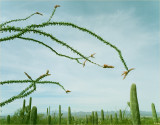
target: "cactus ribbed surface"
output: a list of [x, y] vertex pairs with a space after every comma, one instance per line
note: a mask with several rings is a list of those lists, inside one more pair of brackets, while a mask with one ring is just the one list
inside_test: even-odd
[[31, 96], [29, 100], [29, 104], [30, 105], [26, 106], [25, 110], [26, 108], [26, 119], [25, 123], [28, 124], [30, 120], [31, 108], [32, 102], [32, 98]]
[[117, 113], [115, 113], [115, 119], [114, 117], [115, 121], [115, 124], [119, 124], [118, 123]]
[[122, 122], [122, 112], [123, 111], [119, 110], [119, 121]]
[[51, 115], [48, 115], [48, 125], [51, 125]]
[[10, 124], [10, 115], [8, 115], [7, 118], [7, 124]]
[[30, 121], [31, 113], [31, 109], [32, 101], [32, 97], [30, 97], [29, 104], [29, 108], [28, 117], [28, 121]]
[[110, 123], [111, 125], [113, 121], [112, 114], [110, 116]]
[[95, 125], [98, 125], [98, 115], [96, 111], [95, 114]]
[[31, 116], [30, 121], [31, 125], [33, 125], [37, 124], [37, 107], [35, 106], [33, 106], [31, 112]]
[[88, 116], [86, 114], [85, 120], [85, 124], [87, 125], [88, 123]]
[[60, 125], [61, 123], [61, 115], [62, 117], [61, 109], [61, 105], [59, 105], [59, 111], [58, 124]]
[[72, 124], [71, 123], [71, 109], [72, 108], [68, 107], [68, 117], [67, 121], [68, 125]]
[[92, 125], [94, 125], [94, 111], [92, 111]]
[[156, 123], [158, 122], [158, 120], [156, 111], [154, 103], [152, 103], [151, 106], [152, 110], [153, 122]]
[[50, 105], [49, 107], [49, 116], [50, 114]]
[[130, 93], [130, 106], [132, 121], [133, 125], [140, 125], [141, 124], [140, 119], [139, 106], [137, 97], [136, 84], [132, 84], [131, 86]]
[[24, 123], [25, 117], [24, 115], [25, 111], [25, 102], [26, 102], [24, 98], [23, 102], [22, 113], [22, 123]]
[[103, 124], [104, 121], [104, 112], [102, 108], [101, 113], [101, 120]]
[[48, 107], [47, 109], [47, 117], [48, 115]]
[[107, 112], [106, 119], [107, 124], [109, 121], [109, 116]]

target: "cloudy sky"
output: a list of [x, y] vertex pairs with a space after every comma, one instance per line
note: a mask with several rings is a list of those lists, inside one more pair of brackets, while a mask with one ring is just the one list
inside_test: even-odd
[[[86, 56], [96, 53], [95, 58], [91, 60], [102, 65], [107, 64], [115, 66], [115, 69], [104, 69], [88, 62], [87, 62], [85, 67], [72, 60], [62, 57], [57, 56], [47, 48], [34, 42], [17, 39], [3, 42], [0, 45], [0, 81], [11, 80], [21, 80], [28, 79], [23, 72], [27, 72], [34, 79], [45, 73], [48, 68], [52, 75], [45, 78], [44, 80], [59, 82], [67, 89], [71, 90], [71, 93], [67, 94], [57, 85], [37, 85], [37, 90], [28, 97], [25, 98], [28, 105], [29, 97], [31, 96], [33, 100], [32, 104], [37, 106], [39, 112], [45, 112], [46, 108], [50, 106], [52, 111], [58, 111], [58, 105], [61, 104], [63, 111], [67, 111], [67, 107], [70, 106], [73, 112], [82, 111], [98, 111], [102, 109], [106, 111], [117, 111], [126, 107], [130, 97], [130, 87], [132, 83], [136, 83], [140, 110], [143, 111], [151, 111], [151, 102], [155, 103], [156, 109], [160, 111], [159, 89], [160, 87], [160, 42], [159, 7], [160, 3], [157, 1], [129, 1], [131, 2], [123, 1], [61, 1], [31, 1], [17, 0], [12, 1], [0, 0], [0, 17], [1, 23], [13, 19], [25, 18], [31, 14], [39, 11], [44, 16], [36, 15], [25, 21], [7, 24], [14, 26], [24, 27], [31, 24], [40, 24], [49, 20], [49, 18], [55, 5], [60, 5], [61, 7], [57, 9], [53, 18], [51, 21], [56, 21], [71, 22], [82, 27], [84, 27], [94, 32], [120, 49], [125, 60], [129, 68], [135, 68], [135, 70], [129, 73], [129, 74], [125, 80], [123, 80], [122, 73], [125, 69], [116, 51], [112, 48], [104, 44], [92, 36], [86, 33], [70, 27], [58, 26], [49, 26], [40, 29], [46, 32], [50, 33], [57, 38], [65, 42]], [[19, 93], [29, 85], [27, 82], [23, 84], [1, 85], [0, 88], [0, 102], [1, 102]], [[60, 53], [76, 57], [78, 56], [49, 38], [34, 34], [26, 34], [25, 36], [39, 40], [49, 45]], [[3, 115], [11, 114], [22, 106], [23, 99], [19, 99], [1, 108]], [[12, 35], [9, 32], [1, 34], [1, 37]]]

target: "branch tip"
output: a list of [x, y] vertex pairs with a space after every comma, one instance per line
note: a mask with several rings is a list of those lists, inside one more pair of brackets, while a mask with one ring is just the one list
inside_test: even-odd
[[60, 7], [60, 5], [55, 5], [54, 8]]
[[114, 68], [114, 66], [109, 65], [105, 64], [104, 63], [103, 68]]

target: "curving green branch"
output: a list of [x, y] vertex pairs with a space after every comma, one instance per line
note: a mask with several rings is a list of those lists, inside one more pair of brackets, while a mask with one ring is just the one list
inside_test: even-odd
[[24, 83], [31, 83], [30, 85], [23, 90], [17, 95], [10, 98], [0, 103], [0, 107], [5, 106], [7, 104], [12, 102], [17, 99], [23, 98], [29, 95], [35, 91], [36, 91], [36, 84], [55, 84], [59, 86], [66, 92], [68, 90], [65, 90], [65, 89], [60, 83], [51, 81], [39, 81], [45, 77], [51, 75], [47, 73], [49, 73], [49, 71], [46, 72], [46, 73], [40, 76], [35, 80], [32, 80], [30, 76], [26, 73], [25, 72], [26, 76], [31, 80], [11, 80], [0, 82], [0, 85], [8, 84], [21, 83], [21, 84]]
[[[48, 26], [56, 26], [54, 25], [63, 26], [67, 26], [78, 29], [79, 30], [88, 33], [99, 40], [100, 41], [109, 46], [117, 51], [121, 61], [123, 64], [126, 70], [122, 75], [124, 75], [124, 79], [130, 71], [134, 69], [128, 69], [126, 62], [125, 62], [121, 52], [116, 46], [105, 40], [101, 37], [93, 32], [85, 28], [79, 26], [72, 23], [66, 22], [51, 22], [51, 20], [53, 17], [58, 6], [59, 7], [61, 6], [57, 5], [56, 5], [53, 10], [51, 15], [47, 21], [40, 24], [32, 24], [25, 27], [24, 28], [7, 25], [13, 22], [16, 22], [25, 21], [30, 18], [35, 14], [42, 15], [44, 15], [38, 12], [34, 13], [27, 17], [23, 19], [18, 19], [7, 21], [1, 24], [0, 25], [0, 32], [4, 33], [5, 32], [19, 32], [15, 34], [5, 37], [0, 38], [0, 42], [2, 42], [17, 39], [15, 38], [21, 39], [27, 41], [35, 42], [49, 49], [54, 53], [59, 56], [64, 57], [69, 59], [74, 60], [78, 63], [84, 66], [85, 66], [86, 61], [87, 61], [100, 67], [107, 68], [114, 68], [114, 66], [106, 65], [108, 64], [101, 65], [91, 60], [93, 58], [94, 58], [95, 53], [90, 55], [91, 56], [86, 56], [66, 43], [65, 42], [60, 40], [51, 34], [38, 29]], [[47, 83], [51, 84], [55, 84], [61, 87], [67, 93], [71, 91], [69, 90], [65, 90], [63, 86], [60, 83], [51, 81], [41, 81], [44, 77], [49, 76], [49, 71], [47, 71], [46, 74], [44, 74], [39, 77], [35, 80], [33, 80], [26, 72], [25, 75], [30, 79], [28, 80], [11, 80], [0, 82], [0, 85], [18, 83], [32, 83], [17, 95], [12, 97], [9, 99], [5, 101], [0, 103], [0, 107], [1, 107], [17, 99], [23, 98], [29, 95], [35, 91], [36, 91], [36, 84], [47, 84]], [[71, 52], [75, 53], [79, 57], [72, 57], [68, 55], [58, 53], [55, 49], [48, 45], [43, 42], [36, 39], [31, 38], [23, 36], [27, 33], [31, 33], [35, 34], [42, 35], [51, 39], [52, 41], [57, 43], [71, 50]], [[83, 62], [80, 62], [80, 60], [83, 60]]]

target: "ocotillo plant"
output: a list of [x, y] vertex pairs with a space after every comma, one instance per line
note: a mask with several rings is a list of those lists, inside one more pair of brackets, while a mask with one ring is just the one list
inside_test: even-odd
[[7, 124], [10, 124], [10, 115], [7, 115]]
[[152, 112], [153, 122], [155, 123], [159, 122], [158, 121], [157, 115], [154, 103], [151, 104]]
[[58, 117], [59, 115], [58, 120], [58, 124], [61, 125], [61, 115], [62, 117], [61, 109], [61, 105], [59, 105], [59, 113]]
[[103, 124], [104, 120], [104, 112], [102, 108], [101, 113], [101, 121]]
[[[8, 81], [0, 82], [0, 85], [6, 84], [19, 83], [31, 83], [30, 85], [16, 96], [14, 96], [9, 99], [5, 101], [0, 103], [0, 107], [1, 107], [7, 104], [12, 102], [17, 99], [26, 97], [27, 96], [34, 92], [36, 89], [36, 84], [47, 84], [45, 83], [51, 84], [55, 84], [59, 86], [60, 86], [67, 94], [69, 90], [65, 90], [65, 89], [60, 83], [51, 81], [39, 81], [42, 79], [47, 76], [51, 75], [50, 73], [49, 75], [49, 70], [46, 70], [48, 71], [44, 74], [40, 76], [35, 80], [33, 80], [26, 72], [25, 75], [30, 79], [28, 80], [12, 80]], [[31, 89], [33, 90], [30, 90]]]
[[[73, 60], [82, 65], [85, 66], [86, 61], [87, 61], [100, 67], [105, 68], [114, 68], [114, 66], [109, 65], [105, 64], [101, 65], [92, 61], [91, 59], [95, 54], [96, 53], [89, 55], [91, 56], [86, 56], [66, 43], [64, 41], [60, 40], [53, 35], [43, 31], [38, 28], [41, 28], [49, 26], [64, 26], [74, 28], [87, 33], [96, 38], [101, 42], [108, 46], [109, 46], [115, 50], [118, 54], [121, 61], [126, 71], [124, 73], [123, 71], [124, 79], [130, 71], [134, 69], [129, 69], [123, 57], [121, 52], [116, 46], [105, 40], [101, 37], [93, 32], [87, 29], [74, 24], [69, 22], [55, 22], [51, 21], [52, 18], [58, 6], [59, 7], [61, 6], [57, 5], [56, 5], [50, 17], [47, 21], [40, 24], [32, 24], [25, 27], [24, 28], [20, 27], [10, 26], [9, 24], [13, 22], [16, 22], [25, 21], [31, 17], [37, 14], [42, 16], [43, 14], [36, 12], [27, 17], [23, 19], [17, 19], [9, 21], [3, 22], [5, 23], [0, 24], [0, 32], [4, 33], [9, 31], [10, 32], [17, 32], [13, 35], [7, 36], [0, 38], [0, 41], [1, 43], [9, 40], [20, 39], [26, 41], [31, 41], [39, 44], [45, 47], [50, 50], [57, 55], [63, 57]], [[49, 83], [56, 84], [62, 87], [59, 83], [55, 82], [47, 81], [40, 82], [39, 80], [41, 79], [36, 80], [32, 80], [30, 76], [26, 74], [28, 76], [29, 80], [12, 80], [0, 82], [0, 85], [15, 83], [23, 83], [30, 82], [31, 84], [30, 86], [25, 89], [19, 94], [16, 96], [14, 96], [9, 99], [5, 101], [0, 103], [0, 105], [1, 107], [8, 103], [9, 103], [17, 99], [23, 98], [29, 95], [35, 91], [36, 91], [36, 83], [40, 83], [42, 84]], [[42, 35], [49, 38], [53, 41], [65, 47], [70, 50], [74, 53], [78, 55], [78, 57], [72, 57], [64, 54], [58, 53], [55, 49], [43, 42], [39, 40], [33, 38], [27, 37], [29, 36], [23, 36], [27, 33], [31, 33], [39, 35]], [[34, 87], [33, 88], [33, 89], [30, 88]], [[70, 91], [65, 91], [68, 92]]]
[[33, 106], [31, 112], [31, 117], [30, 121], [31, 125], [33, 125], [37, 124], [37, 107], [35, 106]]
[[132, 84], [131, 86], [130, 93], [130, 106], [132, 121], [133, 125], [140, 125], [141, 124], [140, 119], [139, 106], [137, 96], [136, 84]]
[[98, 125], [98, 115], [96, 111], [95, 114], [95, 125]]
[[69, 105], [68, 110], [68, 115], [67, 124], [70, 125], [72, 121], [71, 120], [71, 116], [72, 118], [71, 113], [71, 109]]
[[94, 115], [94, 111], [92, 111], [92, 125], [94, 125], [94, 121], [95, 117]]

